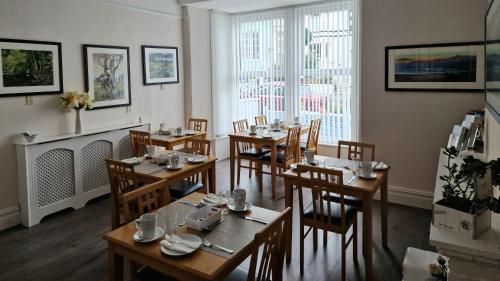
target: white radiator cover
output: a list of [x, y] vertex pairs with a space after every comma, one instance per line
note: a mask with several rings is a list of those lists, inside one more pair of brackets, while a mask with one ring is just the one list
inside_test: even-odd
[[39, 223], [42, 218], [48, 215], [67, 208], [77, 209], [85, 206], [88, 201], [99, 196], [109, 193], [109, 183], [104, 158], [127, 158], [133, 156], [129, 136], [129, 129], [149, 130], [149, 124], [128, 124], [107, 128], [98, 129], [76, 135], [66, 135], [39, 139], [34, 142], [16, 142], [18, 174], [19, 198], [21, 209], [21, 221], [24, 226], [30, 227]]

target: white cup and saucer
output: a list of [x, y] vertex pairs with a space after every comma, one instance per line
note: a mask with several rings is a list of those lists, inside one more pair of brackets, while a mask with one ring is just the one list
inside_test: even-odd
[[180, 156], [176, 154], [173, 154], [169, 156], [167, 165], [167, 169], [170, 170], [177, 170], [182, 168], [183, 166], [180, 162]]
[[250, 125], [250, 130], [249, 134], [252, 135], [257, 135], [257, 126], [255, 125]]
[[157, 218], [157, 213], [148, 213], [143, 215], [138, 219], [135, 220], [135, 224], [138, 231], [133, 234], [133, 239], [138, 242], [145, 243], [154, 241], [162, 237], [165, 233], [163, 228], [156, 226]]
[[375, 172], [374, 174], [372, 163], [369, 161], [362, 161], [360, 164], [359, 177], [360, 177], [364, 179], [375, 179], [377, 176]]
[[246, 190], [244, 189], [234, 189], [232, 197], [229, 201], [227, 205], [228, 209], [235, 212], [244, 212], [250, 209], [251, 205], [249, 202], [246, 202]]
[[305, 162], [311, 165], [316, 165], [315, 156], [315, 151], [313, 150], [305, 150], [304, 152]]
[[300, 125], [301, 123], [300, 122], [300, 118], [301, 117], [297, 116], [295, 117], [294, 118], [294, 124], [296, 125]]

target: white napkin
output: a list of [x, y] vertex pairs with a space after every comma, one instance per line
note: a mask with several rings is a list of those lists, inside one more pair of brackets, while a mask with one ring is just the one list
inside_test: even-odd
[[224, 200], [219, 196], [215, 194], [207, 194], [203, 199], [208, 202], [214, 204], [220, 204], [224, 203]]
[[183, 239], [175, 234], [172, 234], [168, 235], [168, 234], [164, 236], [168, 242], [175, 244], [180, 244], [186, 247], [193, 249], [197, 249], [199, 246], [199, 242], [195, 242], [184, 239]]
[[193, 251], [193, 249], [183, 245], [182, 244], [172, 243], [166, 240], [162, 240], [161, 242], [160, 240], [160, 245], [165, 248], [179, 252], [185, 253], [189, 253]]

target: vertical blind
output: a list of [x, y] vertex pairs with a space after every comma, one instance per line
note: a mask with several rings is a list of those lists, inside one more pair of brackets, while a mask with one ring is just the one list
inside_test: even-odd
[[266, 12], [238, 15], [233, 17], [232, 25], [233, 35], [234, 80], [237, 104], [236, 117], [253, 120], [255, 115], [266, 115], [269, 120], [279, 119], [290, 120], [295, 116], [299, 116], [302, 123], [307, 123], [316, 118], [322, 118], [320, 137], [320, 143], [334, 143], [340, 139], [351, 140], [351, 104], [353, 77], [353, 22], [352, 1], [337, 1], [326, 4], [302, 6]]

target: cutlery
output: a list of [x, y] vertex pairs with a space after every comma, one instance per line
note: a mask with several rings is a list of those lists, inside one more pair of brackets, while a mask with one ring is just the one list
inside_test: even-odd
[[234, 252], [233, 250], [229, 249], [226, 248], [216, 244], [214, 244], [209, 241], [204, 239], [203, 242], [203, 244], [207, 247], [213, 247], [224, 251], [230, 254], [233, 254]]
[[348, 182], [348, 184], [352, 184], [353, 183], [358, 179], [358, 175], [354, 175]]
[[204, 203], [200, 202], [196, 203], [189, 201], [182, 200], [178, 200], [177, 202], [188, 205], [193, 206], [197, 208], [205, 206], [204, 205]]
[[263, 224], [267, 224], [266, 225], [270, 223], [267, 221], [252, 217], [246, 216], [238, 216], [241, 218], [251, 221], [258, 222]]

